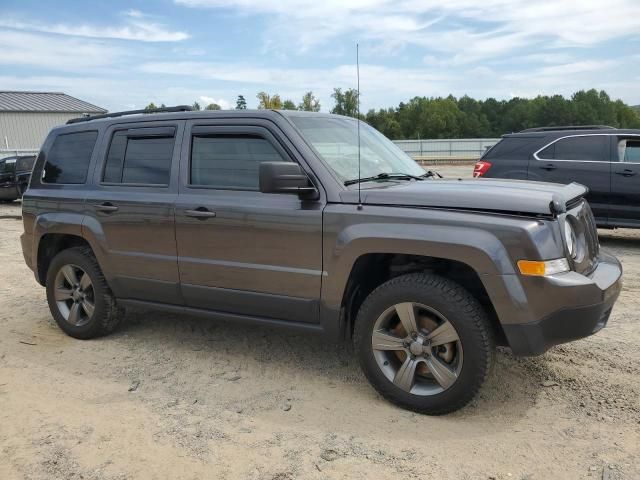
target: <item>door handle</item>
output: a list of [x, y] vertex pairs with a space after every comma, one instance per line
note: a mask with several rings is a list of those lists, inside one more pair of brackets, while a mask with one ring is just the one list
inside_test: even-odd
[[621, 175], [625, 177], [630, 177], [636, 175], [636, 172], [632, 170], [628, 169], [624, 169], [623, 171], [619, 171], [615, 172], [616, 174]]
[[540, 166], [540, 168], [548, 171], [554, 170], [557, 168], [554, 165], [549, 163], [550, 164], [543, 165], [545, 166]]
[[191, 210], [185, 210], [185, 216], [194, 218], [203, 219], [212, 218], [216, 216], [216, 213], [207, 209], [203, 207], [199, 207], [199, 208]]
[[110, 213], [115, 212], [119, 210], [119, 207], [110, 203], [111, 202], [105, 202], [101, 204], [93, 205], [94, 209], [106, 213]]

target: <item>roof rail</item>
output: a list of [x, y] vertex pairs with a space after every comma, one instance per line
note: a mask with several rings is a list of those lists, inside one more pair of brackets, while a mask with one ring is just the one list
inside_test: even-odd
[[163, 107], [152, 109], [133, 110], [94, 115], [89, 115], [68, 120], [66, 123], [71, 124], [106, 118], [112, 118], [136, 114], [149, 114], [154, 113], [177, 112], [193, 111], [193, 107], [186, 105], [179, 105], [181, 106]]
[[590, 130], [611, 129], [615, 129], [615, 127], [604, 125], [580, 125], [576, 126], [560, 126], [538, 127], [525, 129], [517, 133], [543, 132], [548, 131], [578, 130]]

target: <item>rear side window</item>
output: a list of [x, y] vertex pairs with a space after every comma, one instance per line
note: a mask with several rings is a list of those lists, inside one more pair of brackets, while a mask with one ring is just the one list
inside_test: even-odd
[[115, 132], [111, 140], [103, 173], [103, 183], [159, 185], [169, 185], [171, 164], [173, 154], [175, 129], [171, 126], [161, 128], [137, 129]]
[[516, 160], [528, 160], [530, 156], [536, 149], [540, 142], [540, 137], [506, 137], [501, 140], [484, 154], [482, 158], [485, 159], [503, 159], [501, 158]]
[[598, 135], [600, 136], [580, 136], [564, 138], [559, 140], [542, 150], [538, 155], [539, 159], [543, 159], [594, 161], [607, 161], [606, 152], [608, 141], [608, 136]]
[[625, 139], [618, 142], [618, 161], [632, 163], [640, 163], [640, 140]]
[[286, 161], [269, 141], [259, 136], [241, 135], [197, 135], [192, 137], [190, 183], [193, 185], [224, 189], [251, 190], [257, 191], [259, 187], [259, 163], [270, 161]]
[[47, 156], [42, 179], [44, 183], [63, 184], [85, 184], [89, 165], [98, 134], [96, 130], [58, 135], [55, 140]]

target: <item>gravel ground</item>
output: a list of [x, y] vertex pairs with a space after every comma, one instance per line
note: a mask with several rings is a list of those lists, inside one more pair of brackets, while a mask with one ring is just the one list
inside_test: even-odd
[[[601, 231], [601, 245], [621, 258], [625, 269], [625, 286], [607, 328], [593, 337], [555, 348], [540, 358], [513, 358], [506, 349], [499, 350], [493, 373], [478, 399], [462, 411], [443, 417], [426, 417], [401, 410], [382, 400], [364, 380], [350, 345], [326, 343], [315, 337], [145, 311], [128, 311], [126, 322], [113, 336], [84, 342], [66, 337], [53, 323], [41, 288], [23, 262], [18, 239], [22, 229], [19, 204], [0, 206], [0, 478], [5, 479], [306, 479], [430, 478], [447, 479], [640, 479], [640, 472], [640, 230]], [[468, 175], [472, 167], [437, 167], [445, 176]]]

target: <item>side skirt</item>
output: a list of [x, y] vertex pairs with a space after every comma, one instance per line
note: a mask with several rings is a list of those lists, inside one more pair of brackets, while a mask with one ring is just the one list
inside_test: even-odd
[[234, 323], [242, 323], [252, 325], [260, 325], [270, 327], [285, 328], [323, 335], [324, 331], [321, 325], [298, 322], [279, 320], [254, 316], [243, 315], [217, 311], [209, 310], [166, 304], [146, 301], [126, 299], [118, 299], [118, 303], [124, 307], [128, 306], [158, 310], [171, 313], [199, 316], [205, 318]]

